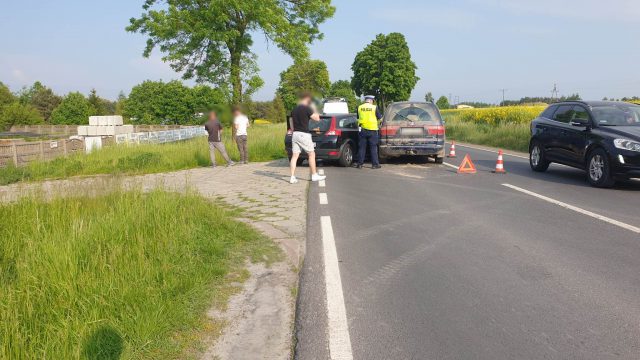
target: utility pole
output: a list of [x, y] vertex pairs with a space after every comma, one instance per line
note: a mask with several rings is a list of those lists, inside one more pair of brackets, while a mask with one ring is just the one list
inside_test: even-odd
[[552, 100], [554, 100], [558, 99], [559, 91], [557, 87], [557, 84], [554, 83], [554, 86], [552, 92]]
[[498, 90], [502, 92], [502, 104], [500, 105], [504, 106], [505, 100], [505, 94], [508, 89], [500, 89]]

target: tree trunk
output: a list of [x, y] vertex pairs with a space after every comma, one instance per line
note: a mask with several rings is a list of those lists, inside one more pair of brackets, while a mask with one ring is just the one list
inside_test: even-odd
[[232, 105], [237, 105], [241, 104], [242, 100], [242, 91], [241, 68], [241, 62], [242, 54], [239, 50], [231, 51], [231, 73], [232, 95]]

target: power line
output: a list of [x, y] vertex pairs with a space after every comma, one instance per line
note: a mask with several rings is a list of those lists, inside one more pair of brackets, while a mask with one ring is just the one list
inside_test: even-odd
[[502, 92], [502, 105], [504, 105], [505, 101], [505, 94], [508, 89], [500, 89], [498, 90]]

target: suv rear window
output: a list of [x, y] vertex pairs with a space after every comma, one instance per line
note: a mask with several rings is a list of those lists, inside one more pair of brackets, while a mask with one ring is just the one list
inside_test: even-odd
[[435, 105], [424, 103], [404, 103], [400, 104], [394, 104], [389, 107], [387, 114], [384, 121], [393, 122], [407, 121], [416, 122], [425, 122], [437, 125], [441, 124], [441, 120]]
[[331, 123], [332, 117], [328, 116], [321, 116], [320, 121], [318, 122], [311, 120], [309, 122], [309, 131], [312, 132], [325, 132], [329, 130]]

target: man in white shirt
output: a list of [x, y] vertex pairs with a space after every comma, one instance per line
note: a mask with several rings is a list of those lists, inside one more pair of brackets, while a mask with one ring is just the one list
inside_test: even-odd
[[249, 120], [247, 116], [243, 114], [241, 108], [236, 106], [233, 110], [234, 122], [234, 127], [235, 131], [236, 141], [240, 155], [240, 162], [244, 164], [248, 164], [247, 130], [250, 125]]

